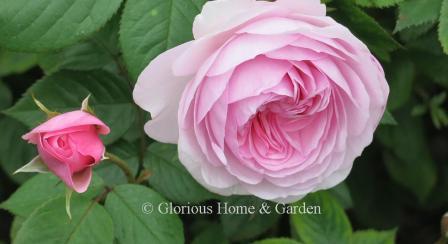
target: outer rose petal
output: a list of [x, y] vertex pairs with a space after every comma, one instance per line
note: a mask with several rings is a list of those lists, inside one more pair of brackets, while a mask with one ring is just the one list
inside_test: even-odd
[[100, 120], [94, 116], [88, 113], [81, 111], [74, 111], [59, 115], [49, 120], [35, 128], [30, 132], [24, 135], [22, 138], [31, 142], [37, 144], [38, 140], [38, 136], [40, 133], [51, 132], [62, 130], [73, 127], [77, 127], [85, 125], [93, 125], [97, 126], [99, 134], [107, 135], [110, 131], [109, 127]]
[[167, 51], [160, 55], [149, 64], [139, 77], [133, 93], [134, 100], [139, 106], [151, 113], [152, 119], [145, 126], [146, 133], [151, 137], [162, 142], [169, 143], [177, 143], [178, 137], [177, 115], [179, 106], [180, 97], [187, 83], [192, 77], [182, 77], [173, 75], [172, 66], [176, 58], [189, 48], [190, 43], [186, 43], [177, 47]]
[[321, 4], [319, 0], [279, 0], [273, 3], [253, 0], [221, 0], [219, 1], [210, 1], [205, 4], [201, 13], [195, 19], [193, 26], [193, 31], [195, 39], [198, 39], [207, 35], [214, 34], [232, 29], [233, 28], [257, 17], [263, 14], [274, 11], [287, 11], [302, 14], [310, 15], [325, 16], [326, 12], [325, 5]]

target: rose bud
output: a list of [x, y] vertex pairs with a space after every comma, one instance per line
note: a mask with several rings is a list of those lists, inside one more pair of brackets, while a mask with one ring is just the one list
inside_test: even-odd
[[145, 126], [146, 133], [151, 137], [162, 142], [178, 144], [179, 159], [196, 180], [211, 191], [222, 195], [249, 194], [265, 199], [281, 202], [294, 202], [309, 193], [336, 186], [348, 176], [354, 161], [372, 141], [374, 132], [384, 113], [389, 91], [382, 67], [366, 46], [345, 27], [326, 15], [326, 7], [317, 0], [283, 0], [271, 1], [239, 0], [217, 0], [207, 2], [193, 24], [194, 40], [168, 50], [153, 60], [140, 76], [134, 90], [134, 99], [137, 104], [151, 113], [152, 119]]
[[39, 156], [27, 165], [26, 165], [16, 172], [41, 172], [47, 169], [53, 173], [58, 177], [71, 189], [79, 193], [85, 192], [89, 186], [92, 176], [92, 167], [96, 165], [103, 159], [105, 152], [105, 147], [99, 136], [108, 134], [111, 130], [103, 122], [93, 115], [82, 110], [59, 114], [35, 128], [30, 132], [23, 136], [23, 139], [33, 144], [37, 145]]

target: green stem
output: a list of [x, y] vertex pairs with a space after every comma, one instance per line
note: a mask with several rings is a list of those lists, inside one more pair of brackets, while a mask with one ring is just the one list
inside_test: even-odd
[[117, 156], [111, 153], [106, 153], [105, 156], [113, 163], [121, 169], [126, 176], [128, 180], [129, 183], [135, 183], [136, 181], [131, 170], [126, 162]]

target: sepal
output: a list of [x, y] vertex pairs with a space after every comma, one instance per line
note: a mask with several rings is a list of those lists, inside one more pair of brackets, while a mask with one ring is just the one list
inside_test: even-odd
[[33, 93], [32, 97], [34, 102], [40, 110], [46, 114], [48, 119], [50, 119], [54, 117], [59, 115], [60, 113], [53, 111], [49, 110], [43, 103], [36, 99], [36, 98]]
[[82, 102], [81, 111], [83, 111], [89, 113], [95, 116], [94, 111], [89, 105], [89, 101], [91, 94], [89, 94]]
[[65, 193], [66, 198], [65, 207], [67, 215], [71, 221], [72, 218], [71, 211], [71, 198], [73, 191], [73, 190], [67, 187], [66, 190], [66, 195]]
[[32, 159], [29, 163], [20, 168], [13, 173], [14, 174], [25, 172], [30, 173], [36, 172], [39, 173], [46, 173], [50, 172], [48, 169], [48, 168], [44, 163], [40, 157], [41, 156], [36, 156], [36, 157]]

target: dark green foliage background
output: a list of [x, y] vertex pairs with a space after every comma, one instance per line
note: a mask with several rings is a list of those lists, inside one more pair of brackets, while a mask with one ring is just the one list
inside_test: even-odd
[[[444, 243], [440, 224], [443, 214], [448, 211], [448, 0], [326, 0], [328, 14], [344, 25], [365, 42], [384, 67], [391, 90], [387, 111], [376, 133], [374, 141], [356, 161], [352, 172], [347, 180], [333, 189], [312, 194], [295, 204], [319, 204], [325, 213], [317, 216], [303, 215], [178, 215], [142, 214], [140, 205], [146, 202], [209, 206], [216, 207], [219, 201], [235, 205], [262, 206], [263, 201], [249, 196], [220, 197], [207, 191], [194, 181], [178, 160], [175, 146], [157, 143], [147, 138], [142, 129], [149, 116], [133, 103], [131, 93], [137, 76], [146, 65], [161, 52], [192, 39], [191, 27], [205, 0], [0, 0], [0, 133], [0, 208], [0, 243], [196, 243], [257, 243], [261, 244], [324, 243]], [[73, 221], [68, 221], [64, 207], [64, 186], [52, 175], [11, 174], [36, 155], [35, 149], [19, 137], [46, 118], [31, 101], [32, 94], [50, 108], [60, 112], [77, 109], [86, 95], [91, 94], [91, 104], [98, 116], [111, 126], [113, 133], [104, 139], [109, 151], [123, 158], [136, 176], [148, 169], [153, 175], [139, 186], [126, 184], [125, 175], [107, 160], [96, 168], [93, 184], [85, 195], [75, 196], [72, 203]]]

